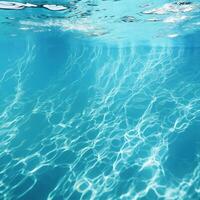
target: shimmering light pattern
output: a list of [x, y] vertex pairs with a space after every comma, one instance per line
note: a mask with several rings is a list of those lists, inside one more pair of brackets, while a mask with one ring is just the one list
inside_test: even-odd
[[[146, 33], [138, 39], [149, 38], [143, 46], [136, 39], [123, 37], [128, 40], [123, 43], [113, 41], [111, 36], [120, 36], [121, 31], [115, 35], [114, 30], [105, 40], [103, 33], [100, 37], [95, 34], [96, 40], [91, 38], [91, 32], [102, 30], [93, 28], [98, 26], [98, 22], [86, 25], [76, 20], [67, 24], [54, 11], [64, 12], [73, 7], [72, 14], [88, 6], [97, 7], [103, 7], [112, 1], [87, 2], [85, 7], [85, 1], [76, 1], [63, 4], [59, 2], [41, 2], [33, 1], [26, 3], [0, 3], [1, 21], [17, 19], [15, 26], [11, 28], [9, 23], [2, 23], [5, 30], [0, 30], [4, 36], [0, 38], [0, 176], [0, 199], [5, 200], [133, 200], [200, 200], [200, 82], [199, 59], [200, 49], [195, 44], [198, 40], [198, 31], [182, 32], [181, 45], [174, 40], [179, 33], [173, 32], [176, 28], [164, 39], [169, 38], [172, 46], [159, 44], [149, 45], [152, 38]], [[190, 13], [198, 9], [197, 2], [171, 2], [165, 1], [153, 7], [149, 1], [143, 1], [143, 15], [164, 17], [162, 23], [178, 23], [186, 18], [173, 18], [174, 13]], [[131, 24], [137, 21], [134, 16], [122, 13], [120, 24]], [[45, 14], [33, 15], [38, 9]], [[26, 19], [27, 14], [29, 9], [32, 17]], [[83, 39], [85, 32], [89, 37]], [[5, 10], [5, 5], [12, 7]], [[13, 12], [13, 6], [17, 6], [16, 10]], [[180, 33], [185, 29], [177, 29]], [[43, 22], [44, 17], [49, 23]], [[103, 10], [97, 12], [103, 15]], [[53, 12], [52, 18], [48, 12]], [[152, 23], [158, 22], [156, 18]], [[122, 1], [116, 2], [122, 5]]]
[[[191, 57], [185, 49], [180, 49], [141, 47], [121, 48], [74, 46], [67, 47], [54, 43], [46, 47], [64, 52], [68, 52], [56, 66], [46, 67], [50, 61], [41, 60], [40, 57], [46, 57], [45, 47], [39, 44], [35, 45], [30, 40], [24, 50], [24, 54], [8, 65], [1, 72], [1, 90], [3, 94], [3, 101], [1, 101], [1, 127], [0, 132], [1, 142], [0, 146], [1, 150], [0, 160], [1, 166], [1, 195], [3, 199], [143, 199], [155, 199], [159, 198], [170, 199], [199, 199], [199, 157], [198, 140], [184, 141], [177, 147], [176, 141], [183, 137], [196, 137], [189, 130], [194, 129], [199, 119], [200, 109], [200, 99], [198, 63], [194, 61], [199, 52], [194, 52]], [[178, 150], [184, 150], [186, 144], [189, 150], [193, 159]], [[48, 51], [49, 58], [53, 57], [59, 59], [59, 55], [53, 55], [55, 51]], [[193, 63], [191, 69], [187, 68], [189, 62]], [[190, 148], [195, 148], [195, 152], [190, 152]], [[169, 153], [176, 147], [176, 152]], [[40, 56], [36, 52], [41, 52]]]

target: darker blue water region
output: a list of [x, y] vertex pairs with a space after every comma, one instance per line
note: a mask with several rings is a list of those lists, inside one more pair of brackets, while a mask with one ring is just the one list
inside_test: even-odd
[[186, 200], [198, 200], [200, 196], [199, 182], [200, 178], [199, 145], [200, 95], [199, 48], [182, 46], [140, 46], [135, 45], [127, 47], [112, 45], [79, 39], [71, 33], [67, 34], [51, 31], [0, 39], [0, 155], [0, 200], [66, 200], [92, 199], [153, 200], [161, 199]]

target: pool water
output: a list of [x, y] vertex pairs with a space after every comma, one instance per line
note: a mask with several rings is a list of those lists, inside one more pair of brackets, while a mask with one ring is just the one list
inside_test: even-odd
[[158, 2], [147, 0], [138, 1], [124, 0], [78, 0], [70, 1], [52, 0], [44, 1], [38, 0], [16, 1], [0, 1], [0, 200], [188, 200], [200, 200], [200, 194], [200, 36], [200, 3], [196, 1], [174, 1], [166, 0]]

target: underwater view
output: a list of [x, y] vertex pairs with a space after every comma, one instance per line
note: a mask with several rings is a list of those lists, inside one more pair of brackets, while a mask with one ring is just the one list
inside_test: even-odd
[[0, 1], [0, 200], [200, 200], [200, 1], [196, 0], [187, 1], [171, 0], [154, 1], [150, 0], [24, 0]]

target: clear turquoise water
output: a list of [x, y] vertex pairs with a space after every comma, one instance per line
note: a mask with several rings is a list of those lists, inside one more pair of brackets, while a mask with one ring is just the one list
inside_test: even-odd
[[[200, 24], [199, 11], [200, 7], [198, 1], [174, 1], [166, 0], [158, 3], [146, 0], [133, 2], [129, 0], [119, 1], [68, 1], [64, 2], [60, 0], [39, 1], [33, 0], [20, 4], [0, 1], [0, 200], [7, 200], [109, 200], [200, 200], [200, 192], [200, 63], [199, 32]], [[27, 7], [27, 2], [33, 5]]]

